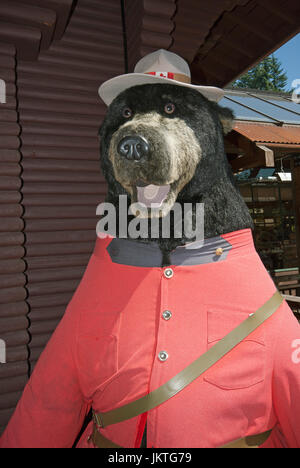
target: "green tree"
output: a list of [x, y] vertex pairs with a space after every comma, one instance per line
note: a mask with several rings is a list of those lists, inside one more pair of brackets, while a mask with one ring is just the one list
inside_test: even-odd
[[237, 88], [247, 88], [264, 90], [279, 91], [285, 91], [288, 80], [287, 74], [282, 67], [281, 63], [273, 54], [260, 62], [257, 66], [252, 69], [246, 74], [241, 77], [232, 84], [232, 87]]

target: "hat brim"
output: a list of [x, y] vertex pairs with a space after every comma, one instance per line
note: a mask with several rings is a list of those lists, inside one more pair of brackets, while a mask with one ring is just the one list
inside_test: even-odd
[[209, 86], [199, 86], [187, 83], [180, 82], [172, 79], [158, 77], [141, 73], [132, 73], [115, 77], [103, 83], [99, 88], [99, 95], [106, 105], [109, 106], [114, 99], [122, 92], [131, 87], [144, 84], [167, 83], [173, 85], [181, 86], [196, 90], [212, 102], [219, 102], [224, 96], [224, 91], [220, 88]]

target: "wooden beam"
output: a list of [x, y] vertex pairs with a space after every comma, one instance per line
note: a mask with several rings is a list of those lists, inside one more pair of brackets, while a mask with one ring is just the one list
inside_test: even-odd
[[225, 140], [243, 151], [244, 155], [230, 162], [234, 172], [241, 170], [258, 167], [274, 167], [275, 165], [274, 154], [273, 150], [262, 145], [260, 145], [250, 140], [246, 137], [236, 131], [232, 131], [229, 135], [226, 136]]
[[240, 148], [239, 148], [228, 141], [225, 141], [225, 151], [228, 156], [228, 154], [243, 155], [244, 153], [244, 151]]
[[285, 295], [284, 294], [282, 295], [285, 300], [289, 302], [291, 302], [300, 303], [300, 297], [297, 296]]
[[279, 143], [278, 143], [267, 143], [268, 147], [279, 149], [283, 149], [287, 150], [287, 152], [291, 151], [292, 152], [300, 153], [300, 144]]
[[298, 17], [291, 16], [291, 15], [286, 12], [282, 6], [280, 6], [273, 1], [275, 0], [257, 0], [257, 3], [265, 9], [271, 13], [285, 21], [294, 26], [294, 25], [298, 24]]
[[228, 69], [234, 71], [236, 71], [236, 59], [233, 64], [233, 62], [232, 57], [229, 57], [219, 52], [214, 47], [209, 53], [209, 59], [210, 59], [215, 62], [218, 67], [220, 67], [220, 63], [221, 64]]
[[[227, 64], [226, 66], [223, 62], [222, 66], [217, 58], [215, 58], [210, 54], [203, 59], [203, 63], [201, 64], [201, 68], [206, 75], [209, 75], [214, 77], [218, 80], [220, 80], [220, 75], [223, 76], [227, 73], [231, 73], [232, 74], [234, 67], [234, 66]], [[193, 72], [193, 67], [192, 69], [192, 74]]]
[[192, 65], [191, 69], [192, 77], [193, 82], [200, 84], [204, 84], [219, 83], [220, 77], [220, 73], [215, 69], [214, 65], [212, 70], [211, 65], [211, 64], [206, 66], [206, 63], [205, 66], [196, 68], [195, 69]]
[[273, 150], [263, 145], [256, 143], [256, 145], [258, 149], [263, 151], [265, 154], [266, 167], [275, 167], [275, 163], [274, 152]]
[[265, 31], [266, 31], [266, 27], [265, 25], [264, 31], [263, 28], [259, 28], [259, 25], [256, 25], [256, 28], [254, 28], [252, 23], [247, 21], [248, 20], [244, 19], [236, 14], [227, 12], [224, 16], [229, 19], [236, 25], [242, 26], [243, 28], [247, 30], [253, 34], [270, 43], [274, 42], [274, 40], [271, 34], [267, 34]]
[[292, 184], [293, 196], [295, 216], [296, 226], [296, 236], [297, 250], [298, 266], [300, 269], [300, 166], [296, 166], [295, 161], [296, 160], [292, 160], [291, 162], [292, 172]]
[[246, 169], [250, 169], [260, 167], [274, 167], [274, 165], [270, 164], [269, 160], [264, 151], [258, 149], [256, 153], [249, 154], [238, 158], [232, 161], [230, 161], [230, 163], [234, 172], [238, 172]]
[[229, 36], [222, 38], [222, 42], [226, 45], [234, 50], [235, 50], [251, 59], [254, 59], [256, 54], [255, 55], [254, 50], [250, 50], [250, 46], [248, 43], [246, 47], [240, 44], [236, 41], [231, 40]]

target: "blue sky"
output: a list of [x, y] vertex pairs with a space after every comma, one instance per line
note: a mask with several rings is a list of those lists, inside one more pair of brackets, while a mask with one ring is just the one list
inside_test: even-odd
[[282, 65], [288, 76], [288, 81], [287, 90], [291, 90], [293, 80], [300, 79], [300, 33], [275, 52], [274, 55], [281, 61]]

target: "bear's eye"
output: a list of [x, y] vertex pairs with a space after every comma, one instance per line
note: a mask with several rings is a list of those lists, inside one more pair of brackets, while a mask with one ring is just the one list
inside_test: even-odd
[[132, 117], [133, 113], [131, 109], [129, 107], [125, 107], [127, 108], [124, 108], [122, 114], [124, 118], [128, 118]]
[[164, 109], [167, 114], [171, 114], [174, 113], [176, 107], [175, 106], [173, 103], [169, 103], [165, 105]]

